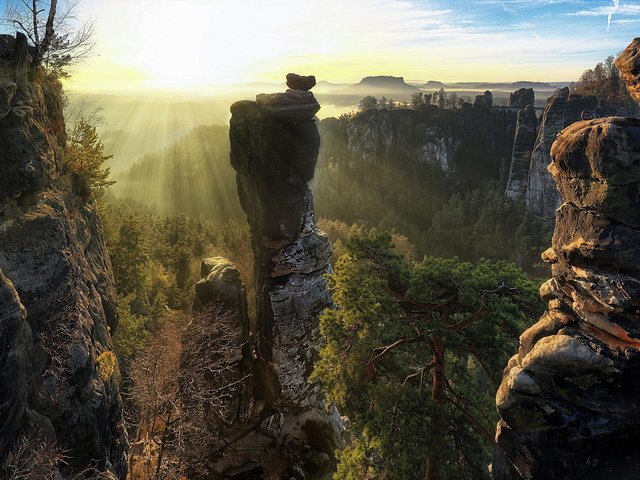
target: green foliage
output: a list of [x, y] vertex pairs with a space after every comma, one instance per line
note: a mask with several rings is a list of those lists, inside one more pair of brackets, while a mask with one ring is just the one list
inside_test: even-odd
[[[339, 132], [346, 131], [349, 118], [321, 124], [323, 137], [333, 141], [323, 143], [314, 186], [314, 199], [319, 217], [344, 222], [343, 232], [352, 225], [361, 225], [367, 229], [392, 230], [397, 234], [405, 236], [415, 249], [417, 255], [457, 256], [464, 260], [476, 261], [482, 258], [513, 261], [532, 275], [546, 276], [548, 269], [540, 265], [540, 253], [547, 248], [551, 235], [550, 226], [542, 224], [533, 217], [525, 215], [523, 203], [504, 202], [504, 192], [508, 176], [507, 163], [480, 148], [459, 151], [456, 161], [456, 175], [447, 174], [439, 166], [418, 162], [413, 151], [398, 150], [388, 157], [376, 158], [374, 167], [370, 160], [353, 153]], [[437, 112], [437, 122], [446, 129], [454, 116], [454, 111]], [[333, 241], [340, 241], [339, 248], [345, 243], [346, 236], [322, 225]], [[523, 233], [518, 239], [513, 235], [517, 230]], [[380, 115], [378, 111], [358, 115]], [[415, 112], [419, 116], [429, 112]], [[433, 121], [425, 117], [425, 122]]]
[[75, 190], [83, 196], [87, 196], [92, 191], [100, 191], [105, 187], [116, 183], [109, 179], [110, 169], [103, 164], [113, 156], [104, 154], [104, 146], [100, 139], [95, 126], [85, 117], [81, 117], [73, 127], [69, 136], [64, 154], [64, 166], [65, 172], [71, 175], [74, 181]]
[[119, 325], [114, 337], [117, 355], [124, 360], [125, 367], [144, 343], [149, 333], [156, 329], [168, 310], [186, 311], [190, 308], [194, 293], [194, 285], [200, 278], [199, 270], [201, 259], [207, 256], [225, 256], [237, 265], [246, 284], [250, 305], [255, 295], [252, 284], [253, 272], [253, 259], [247, 225], [230, 222], [222, 226], [180, 215], [165, 217], [154, 215], [149, 209], [133, 206], [130, 202], [120, 201], [108, 198], [101, 210], [107, 244], [110, 254], [119, 300]]
[[311, 378], [322, 381], [329, 397], [348, 418], [353, 439], [339, 457], [341, 462], [336, 478], [385, 478], [392, 479], [423, 478], [427, 470], [449, 480], [488, 477], [493, 428], [497, 419], [493, 400], [502, 369], [517, 346], [518, 335], [542, 310], [535, 283], [513, 264], [483, 260], [477, 263], [431, 257], [413, 264], [395, 251], [390, 234], [371, 233], [351, 236], [328, 284], [339, 309], [325, 311], [321, 318], [321, 332], [326, 342]]
[[364, 96], [366, 97], [362, 98], [359, 104], [359, 108], [361, 111], [365, 111], [375, 109], [378, 107], [378, 100], [376, 97], [372, 96]]
[[135, 314], [131, 312], [131, 305], [135, 297], [134, 295], [121, 295], [118, 300], [118, 315], [119, 319], [118, 326], [114, 339], [116, 355], [122, 366], [126, 367], [134, 357], [138, 349], [143, 345], [148, 334], [152, 327], [148, 317], [140, 314]]

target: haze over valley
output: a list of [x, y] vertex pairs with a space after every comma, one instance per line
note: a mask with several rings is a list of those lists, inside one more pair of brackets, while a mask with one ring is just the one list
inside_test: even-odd
[[565, 480], [638, 478], [640, 432], [640, 77], [640, 2], [629, 0], [298, 0], [0, 0], [0, 480]]

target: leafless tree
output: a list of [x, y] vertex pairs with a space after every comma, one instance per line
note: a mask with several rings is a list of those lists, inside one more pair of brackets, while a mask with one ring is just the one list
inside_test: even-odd
[[241, 328], [237, 316], [213, 304], [200, 311], [194, 313], [183, 338], [183, 349], [180, 381], [181, 397], [185, 419], [183, 425], [186, 454], [185, 458], [191, 468], [196, 470], [206, 468], [208, 458], [212, 452], [222, 449], [226, 444], [222, 432], [241, 417], [245, 407], [243, 398], [248, 386], [248, 375], [243, 366], [243, 350], [248, 351], [243, 344]]
[[32, 66], [36, 67], [42, 64], [55, 70], [62, 75], [66, 75], [64, 68], [85, 59], [93, 49], [94, 24], [90, 21], [81, 22], [78, 16], [78, 8], [81, 0], [66, 0], [59, 4], [58, 0], [8, 0], [1, 21], [7, 27], [16, 29], [26, 35], [35, 50]]
[[130, 454], [130, 479], [179, 479], [186, 469], [197, 471], [205, 467], [207, 454], [224, 443], [220, 438], [220, 431], [237, 417], [241, 392], [247, 378], [239, 368], [242, 348], [235, 316], [215, 307], [191, 315], [175, 312], [167, 315], [159, 329], [150, 334], [145, 345], [138, 353], [131, 366], [131, 386], [128, 394], [135, 409], [136, 432]]
[[182, 345], [182, 328], [185, 322], [183, 314], [173, 314], [165, 318], [161, 327], [150, 335], [146, 344], [138, 354], [131, 368], [131, 386], [129, 394], [136, 409], [137, 422], [135, 440], [130, 456], [130, 472], [132, 478], [156, 479], [178, 477], [181, 465], [175, 465], [174, 455], [166, 455], [175, 450], [174, 445], [182, 416], [182, 410], [179, 400], [178, 380]]
[[52, 480], [59, 477], [59, 472], [58, 468], [64, 461], [65, 456], [63, 450], [51, 439], [47, 436], [36, 432], [18, 439], [14, 447], [7, 455], [2, 465], [0, 465], [0, 480], [29, 480], [33, 479]]

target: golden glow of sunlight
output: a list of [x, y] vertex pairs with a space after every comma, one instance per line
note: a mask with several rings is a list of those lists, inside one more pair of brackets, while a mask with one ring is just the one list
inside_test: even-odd
[[[289, 70], [315, 74], [317, 78], [337, 82], [354, 82], [366, 75], [396, 75], [415, 80], [435, 78], [442, 80], [471, 78], [475, 80], [509, 78], [513, 75], [512, 65], [501, 65], [500, 58], [515, 52], [523, 53], [540, 46], [527, 37], [521, 43], [507, 42], [497, 34], [477, 34], [459, 25], [449, 23], [450, 11], [397, 0], [232, 0], [87, 0], [83, 7], [87, 16], [95, 17], [97, 29], [97, 56], [78, 69], [78, 79], [72, 79], [70, 89], [119, 90], [127, 89], [192, 91], [215, 84], [232, 84], [262, 81], [281, 83]], [[532, 80], [541, 79], [545, 75], [536, 63], [522, 64], [519, 74]], [[481, 43], [487, 49], [493, 49], [480, 57], [472, 46]], [[497, 60], [487, 69], [487, 55], [492, 55]]]
[[[354, 83], [367, 75], [396, 75], [417, 82], [433, 79], [443, 81], [557, 81], [575, 79], [591, 63], [584, 55], [602, 50], [602, 34], [587, 36], [578, 41], [561, 29], [553, 29], [541, 36], [529, 27], [490, 28], [466, 17], [461, 3], [438, 0], [240, 0], [82, 0], [82, 15], [96, 21], [96, 55], [75, 70], [68, 86], [70, 90], [93, 92], [169, 92], [198, 94], [212, 91], [213, 86], [258, 82], [283, 83], [286, 72], [295, 71], [335, 83]], [[559, 15], [560, 20], [584, 18]]]

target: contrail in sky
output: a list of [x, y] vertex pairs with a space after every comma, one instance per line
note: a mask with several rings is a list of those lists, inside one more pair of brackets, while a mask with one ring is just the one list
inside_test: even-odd
[[607, 31], [609, 31], [611, 22], [612, 14], [618, 10], [620, 0], [613, 0], [613, 6], [608, 15], [608, 20]]

